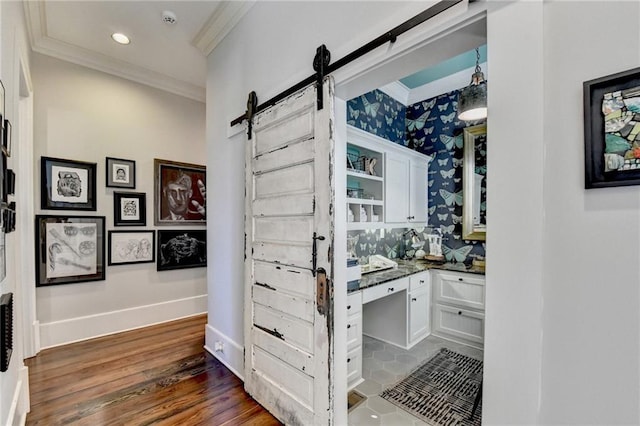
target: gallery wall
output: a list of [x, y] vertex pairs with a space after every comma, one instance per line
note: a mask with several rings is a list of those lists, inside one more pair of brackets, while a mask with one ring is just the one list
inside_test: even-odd
[[[202, 164], [205, 156], [205, 104], [90, 69], [34, 53], [32, 74], [35, 94], [34, 117], [34, 138], [35, 182], [40, 183], [40, 156], [97, 163], [97, 210], [93, 212], [62, 210], [42, 210], [40, 203], [40, 184], [33, 197], [37, 214], [106, 216], [106, 230], [193, 229], [204, 229], [204, 226], [154, 226], [154, 158], [197, 164]], [[206, 267], [157, 272], [155, 263], [106, 266], [106, 280], [37, 287], [37, 318], [40, 324], [41, 347], [47, 347], [190, 315], [206, 311]], [[105, 157], [134, 160], [136, 168], [136, 188], [129, 191], [146, 193], [146, 226], [130, 227], [114, 226], [113, 188], [105, 187]], [[128, 190], [114, 189], [119, 192]]]

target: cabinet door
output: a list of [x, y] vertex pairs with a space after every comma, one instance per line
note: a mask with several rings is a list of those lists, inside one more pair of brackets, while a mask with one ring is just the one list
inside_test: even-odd
[[426, 162], [411, 159], [409, 189], [409, 222], [415, 222], [426, 223], [428, 219], [428, 200], [427, 196], [428, 180], [428, 163]]
[[409, 193], [408, 189], [410, 176], [410, 162], [408, 157], [398, 156], [387, 152], [385, 162], [385, 193], [384, 197], [385, 201], [385, 222], [390, 223], [407, 223], [409, 215], [408, 211], [409, 205]]
[[409, 316], [408, 339], [410, 345], [421, 338], [427, 335], [430, 331], [430, 309], [430, 292], [428, 288], [409, 293], [408, 304]]

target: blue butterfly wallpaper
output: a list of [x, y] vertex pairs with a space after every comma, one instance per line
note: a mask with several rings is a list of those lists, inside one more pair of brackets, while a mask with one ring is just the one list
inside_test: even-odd
[[[395, 137], [397, 126], [390, 130], [384, 130], [384, 125], [375, 133], [367, 127], [356, 126], [396, 143], [403, 145], [433, 157], [429, 170], [428, 191], [430, 227], [441, 230], [443, 234], [443, 252], [447, 261], [470, 264], [474, 257], [485, 257], [485, 242], [462, 240], [462, 218], [463, 188], [462, 184], [463, 166], [463, 131], [465, 127], [482, 123], [457, 121], [457, 104], [459, 89], [405, 107], [400, 104], [405, 110], [404, 138], [384, 136], [392, 133]], [[402, 229], [397, 232], [381, 231], [386, 233], [386, 237], [376, 239], [371, 235], [377, 231], [360, 231], [359, 241], [366, 240], [366, 250], [361, 250], [362, 246], [357, 247], [358, 257], [368, 252], [372, 254], [381, 254], [387, 257], [401, 257], [388, 255], [394, 253], [389, 235], [402, 235]], [[348, 103], [358, 117], [366, 116], [364, 99], [382, 103], [388, 98], [396, 102], [385, 94], [379, 102], [374, 91], [356, 98]], [[378, 107], [374, 114], [370, 107], [367, 119], [386, 123], [390, 117], [393, 124], [398, 120], [395, 116], [386, 116], [385, 109]], [[486, 215], [486, 204], [481, 205], [481, 216]], [[486, 161], [480, 161], [477, 166], [486, 168]], [[353, 120], [350, 109], [347, 114], [348, 121]], [[486, 156], [486, 143], [482, 148]], [[486, 191], [486, 185], [483, 181], [483, 191]]]
[[401, 103], [378, 89], [347, 101], [347, 124], [376, 135], [396, 143], [406, 146], [405, 131], [405, 125], [406, 107]]

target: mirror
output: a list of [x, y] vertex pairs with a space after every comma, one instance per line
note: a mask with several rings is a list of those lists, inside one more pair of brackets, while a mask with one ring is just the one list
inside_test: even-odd
[[463, 203], [462, 238], [468, 240], [486, 240], [486, 193], [487, 149], [486, 124], [464, 128], [464, 135], [463, 178]]

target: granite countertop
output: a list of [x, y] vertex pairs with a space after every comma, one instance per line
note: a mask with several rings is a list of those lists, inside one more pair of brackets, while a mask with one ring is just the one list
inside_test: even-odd
[[434, 263], [422, 260], [409, 260], [393, 259], [398, 263], [398, 267], [377, 272], [363, 274], [359, 281], [359, 287], [347, 289], [349, 293], [362, 290], [371, 287], [431, 269], [436, 269], [470, 273], [484, 275], [484, 270], [468, 267], [462, 263]]

